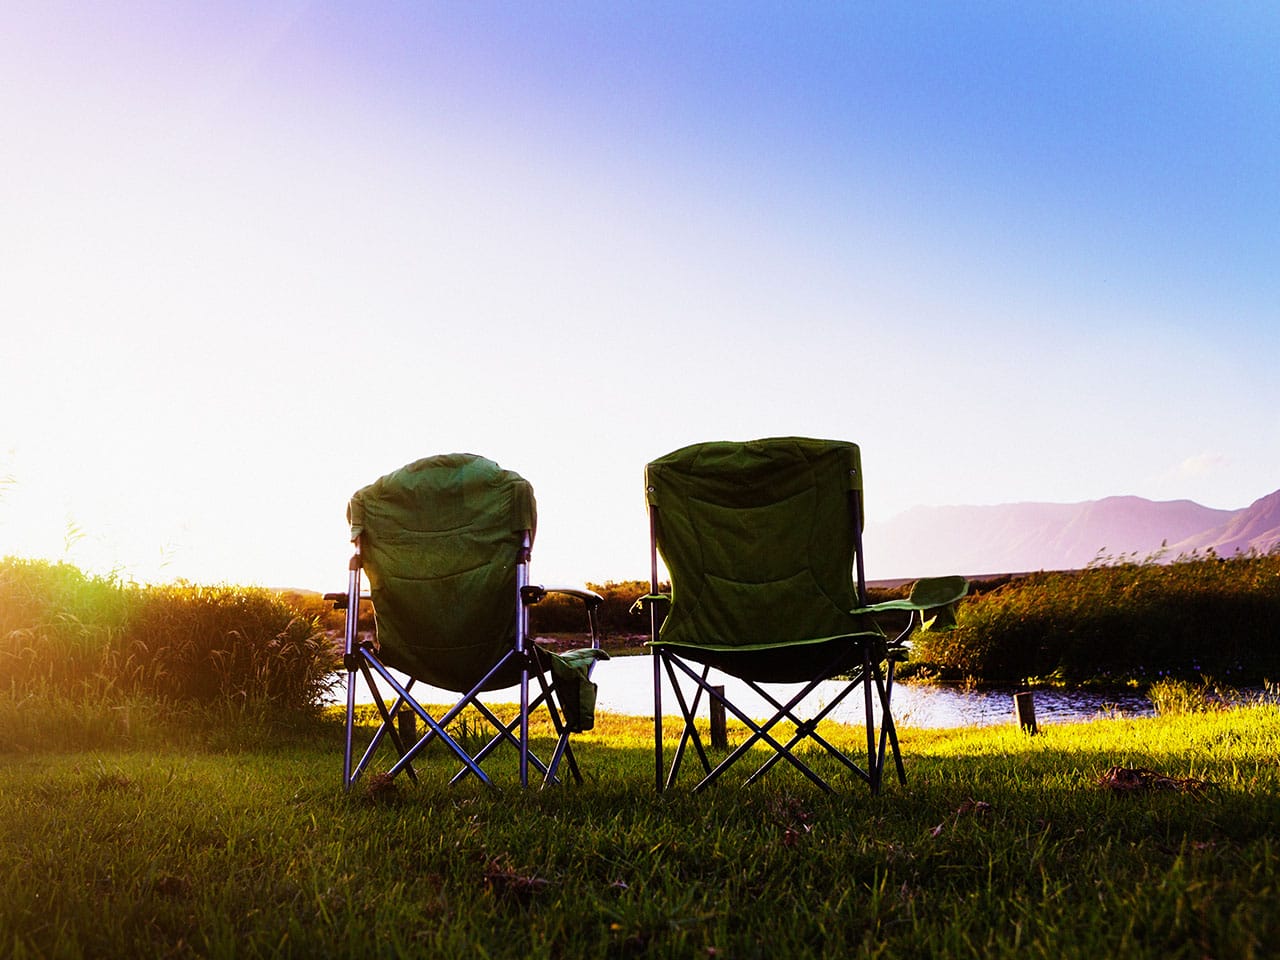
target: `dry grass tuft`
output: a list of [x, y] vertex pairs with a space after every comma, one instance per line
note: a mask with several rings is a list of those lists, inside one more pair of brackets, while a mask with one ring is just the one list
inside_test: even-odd
[[528, 903], [536, 895], [551, 885], [551, 881], [535, 875], [515, 870], [504, 859], [494, 859], [487, 864], [482, 874], [482, 879], [486, 890], [495, 896], [512, 900], [523, 905]]
[[384, 772], [368, 777], [364, 791], [365, 799], [375, 802], [385, 802], [395, 800], [398, 794], [398, 787], [391, 775]]
[[1210, 782], [1194, 778], [1179, 778], [1166, 776], [1150, 769], [1112, 766], [1099, 777], [1099, 784], [1102, 788], [1121, 795], [1131, 795], [1156, 791], [1175, 791], [1200, 795], [1214, 785]]

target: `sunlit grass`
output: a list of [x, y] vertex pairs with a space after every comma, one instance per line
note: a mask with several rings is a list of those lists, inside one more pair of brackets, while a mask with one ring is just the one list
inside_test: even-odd
[[[312, 710], [315, 678], [329, 677], [333, 652], [314, 618], [265, 591], [184, 587], [148, 592], [58, 565], [5, 561], [0, 572], [0, 949], [13, 957], [160, 956], [818, 957], [823, 956], [1262, 957], [1280, 940], [1276, 856], [1280, 824], [1280, 707], [1164, 710], [1154, 719], [1042, 725], [1035, 737], [1014, 726], [901, 732], [909, 782], [889, 781], [878, 798], [848, 774], [832, 777], [840, 792], [825, 796], [784, 764], [746, 790], [738, 773], [697, 797], [683, 785], [659, 797], [653, 789], [652, 720], [600, 714], [594, 730], [573, 738], [584, 785], [521, 792], [509, 757], [493, 771], [500, 790], [446, 783], [455, 766], [444, 750], [420, 758], [416, 785], [403, 777], [372, 790], [373, 776], [342, 792], [340, 710]], [[1170, 789], [1116, 790], [1116, 770]], [[830, 736], [856, 752], [865, 741], [862, 730], [847, 726]], [[553, 731], [539, 718], [532, 731], [544, 754]], [[1155, 691], [1172, 701], [1188, 692], [1167, 684]], [[361, 742], [371, 733], [371, 708], [362, 708]], [[745, 736], [731, 721], [730, 744]]]
[[[453, 764], [438, 754], [419, 764], [420, 783], [346, 795], [340, 788], [340, 734], [336, 724], [214, 749], [158, 743], [153, 750], [39, 751], [0, 757], [0, 924], [10, 956], [774, 956], [1263, 957], [1280, 932], [1274, 907], [1280, 810], [1280, 712], [1269, 706], [1175, 717], [1051, 725], [1032, 738], [1014, 727], [903, 733], [911, 779], [874, 799], [860, 786], [827, 797], [781, 767], [749, 790], [725, 785], [695, 797], [682, 788], [658, 798], [651, 788], [649, 721], [603, 715], [596, 731], [575, 740], [586, 784], [543, 792], [445, 785]], [[1208, 781], [1207, 789], [1120, 795], [1101, 786], [1102, 773], [1119, 764]]]

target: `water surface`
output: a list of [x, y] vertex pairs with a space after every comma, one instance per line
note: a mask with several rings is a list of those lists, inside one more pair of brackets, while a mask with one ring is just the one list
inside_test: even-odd
[[[1014, 723], [1013, 689], [989, 689], [969, 691], [951, 687], [938, 687], [898, 683], [892, 693], [893, 716], [899, 726], [923, 728], [950, 728]], [[632, 716], [653, 716], [653, 668], [651, 656], [619, 656], [597, 664], [593, 677], [598, 685], [598, 710]], [[1035, 695], [1036, 718], [1039, 725], [1094, 719], [1101, 715], [1134, 717], [1153, 716], [1153, 705], [1142, 695], [1101, 694], [1087, 690], [1036, 690]], [[725, 684], [727, 697], [754, 718], [762, 719], [772, 714], [772, 708], [737, 680], [712, 671], [713, 682]], [[833, 719], [856, 724], [862, 723], [863, 700], [860, 689], [839, 704], [831, 714]], [[413, 691], [425, 703], [453, 703], [457, 696], [418, 684]], [[826, 704], [824, 698], [833, 698], [844, 685], [835, 680], [822, 684], [811, 702]], [[676, 700], [664, 683], [663, 715], [677, 715]], [[769, 692], [785, 702], [799, 687], [773, 684]], [[706, 700], [704, 696], [700, 712], [706, 714]], [[338, 691], [338, 700], [344, 696], [345, 689]]]
[[[1013, 689], [989, 689], [969, 692], [958, 688], [897, 683], [892, 694], [893, 715], [897, 725], [924, 728], [946, 728], [1014, 723]], [[650, 656], [629, 656], [600, 662], [593, 677], [599, 685], [598, 709], [625, 715], [653, 715], [652, 660]], [[1088, 721], [1102, 715], [1140, 717], [1155, 714], [1149, 699], [1139, 695], [1103, 695], [1090, 691], [1068, 690], [1036, 690], [1035, 699], [1037, 723]], [[712, 671], [713, 682], [725, 684], [727, 697], [756, 719], [771, 715], [772, 709], [738, 680]], [[860, 688], [837, 706], [830, 716], [847, 723], [862, 723], [863, 700]], [[821, 684], [812, 702], [825, 704], [824, 697], [835, 697], [844, 685], [835, 680]], [[769, 691], [781, 700], [797, 691], [799, 687], [774, 684]], [[664, 683], [664, 715], [677, 713], [678, 709], [671, 693]]]

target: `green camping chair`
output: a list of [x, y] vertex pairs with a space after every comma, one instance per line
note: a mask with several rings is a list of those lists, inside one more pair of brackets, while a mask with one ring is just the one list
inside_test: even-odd
[[[390, 741], [398, 757], [386, 773], [391, 778], [403, 771], [416, 780], [413, 761], [433, 740], [442, 743], [463, 764], [453, 780], [473, 775], [486, 784], [492, 782], [481, 765], [498, 748], [507, 743], [518, 749], [520, 783], [527, 786], [530, 764], [543, 776], [543, 784], [555, 782], [562, 758], [576, 781], [581, 780], [568, 735], [592, 728], [596, 688], [589, 678], [594, 660], [608, 656], [600, 649], [595, 620], [600, 595], [584, 589], [530, 585], [529, 558], [536, 528], [536, 506], [530, 483], [492, 461], [465, 453], [422, 458], [357, 491], [347, 507], [354, 551], [347, 593], [326, 595], [346, 611], [344, 661], [348, 675], [344, 785], [348, 790], [367, 768], [382, 742]], [[591, 636], [591, 647], [558, 655], [537, 646], [528, 636], [528, 608], [549, 592], [569, 593], [583, 600]], [[361, 758], [353, 765], [357, 688], [362, 681], [381, 720]], [[545, 762], [529, 750], [529, 715], [545, 705], [559, 739]], [[481, 749], [471, 755], [449, 728], [469, 706], [478, 711], [477, 727], [494, 732]], [[434, 716], [412, 692], [418, 681], [460, 697], [446, 710]], [[376, 624], [376, 636], [363, 638], [358, 631], [362, 573], [367, 574]], [[503, 719], [480, 695], [518, 686], [519, 712]], [[403, 710], [415, 715], [426, 727], [418, 737], [415, 723], [397, 724]]]
[[[921, 580], [908, 599], [873, 605], [867, 603], [861, 538], [863, 522], [862, 477], [859, 448], [853, 443], [799, 438], [777, 438], [747, 442], [714, 442], [685, 447], [646, 465], [646, 483], [651, 535], [651, 615], [654, 685], [656, 786], [659, 792], [675, 784], [687, 746], [692, 744], [705, 774], [694, 790], [704, 789], [760, 743], [771, 749], [768, 759], [746, 780], [752, 782], [784, 760], [826, 791], [832, 789], [796, 749], [807, 741], [878, 792], [889, 750], [901, 781], [906, 781], [890, 706], [895, 670], [912, 630], [946, 618], [928, 619], [933, 611], [945, 612], [968, 591], [961, 577]], [[704, 694], [746, 725], [751, 735], [713, 768], [693, 720]], [[863, 695], [867, 749], [865, 765], [855, 761], [820, 732], [819, 724], [860, 685]], [[711, 667], [741, 681], [769, 705], [773, 716], [759, 722], [730, 701], [710, 673]], [[662, 730], [664, 673], [683, 718], [683, 729], [670, 766], [666, 768]], [[825, 680], [845, 680], [814, 716], [801, 720], [800, 706]], [[670, 573], [671, 594], [659, 595], [658, 554]], [[775, 696], [761, 684], [799, 684], [795, 694]]]

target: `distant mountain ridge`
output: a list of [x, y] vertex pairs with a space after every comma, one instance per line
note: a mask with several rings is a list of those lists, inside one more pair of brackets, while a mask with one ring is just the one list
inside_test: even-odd
[[1280, 492], [1276, 491], [1239, 510], [1213, 509], [1188, 500], [1154, 501], [1134, 496], [1119, 496], [1072, 504], [1020, 503], [986, 506], [915, 507], [884, 522], [868, 522], [865, 535], [868, 577], [875, 579], [953, 574], [971, 575], [1083, 568], [1098, 558], [1134, 555], [1140, 560], [1162, 551], [1162, 559], [1171, 560], [1195, 550], [1203, 553], [1212, 548], [1220, 557], [1253, 550], [1265, 553], [1280, 543]]

